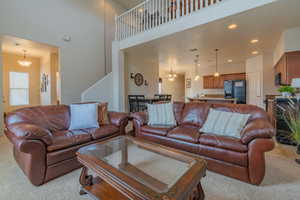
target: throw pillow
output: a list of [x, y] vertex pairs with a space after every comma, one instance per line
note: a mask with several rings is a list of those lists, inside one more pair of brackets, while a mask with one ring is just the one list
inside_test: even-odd
[[174, 126], [176, 125], [176, 121], [174, 115], [173, 108], [173, 104], [171, 103], [165, 103], [163, 104], [149, 104], [147, 105], [148, 111], [148, 125], [151, 126]]
[[219, 135], [232, 137], [241, 138], [240, 134], [243, 129], [245, 126], [250, 116], [251, 115], [237, 113], [220, 111], [212, 109], [210, 109], [207, 119], [204, 124], [202, 128], [199, 131], [201, 132], [214, 134]]
[[92, 104], [74, 104], [70, 105], [70, 113], [71, 117], [70, 130], [80, 129], [91, 128], [99, 128], [98, 117], [98, 104], [94, 103]]

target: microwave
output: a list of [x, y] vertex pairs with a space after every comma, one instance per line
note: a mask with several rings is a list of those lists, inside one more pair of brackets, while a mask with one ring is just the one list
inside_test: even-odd
[[277, 73], [275, 76], [275, 84], [276, 86], [280, 86], [281, 84], [281, 73]]

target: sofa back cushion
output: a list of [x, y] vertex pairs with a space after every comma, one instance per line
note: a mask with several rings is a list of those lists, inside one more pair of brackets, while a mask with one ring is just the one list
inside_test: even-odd
[[173, 108], [175, 119], [178, 125], [179, 124], [180, 124], [182, 116], [182, 114], [185, 104], [184, 102], [173, 102]]
[[183, 110], [181, 118], [180, 125], [191, 125], [200, 128], [202, 127], [207, 117], [211, 104], [205, 103], [186, 103]]
[[254, 120], [258, 119], [262, 119], [269, 120], [269, 116], [268, 115], [263, 109], [253, 105], [237, 104], [213, 104], [212, 107], [213, 109], [221, 111], [231, 112], [243, 114], [249, 114], [250, 116], [248, 120], [248, 123]]
[[17, 123], [24, 123], [33, 124], [53, 132], [64, 130], [67, 130], [69, 126], [70, 121], [70, 117], [69, 106], [63, 105], [52, 105], [50, 106], [39, 106], [19, 109], [15, 111], [8, 113], [5, 122], [7, 127], [8, 126]]

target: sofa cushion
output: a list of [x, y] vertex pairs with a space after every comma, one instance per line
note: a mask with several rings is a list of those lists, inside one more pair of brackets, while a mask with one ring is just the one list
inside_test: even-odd
[[179, 126], [168, 132], [167, 137], [168, 137], [176, 139], [193, 143], [198, 143], [199, 138], [200, 134], [197, 127], [193, 126]]
[[70, 105], [70, 111], [71, 119], [70, 128], [68, 128], [72, 130], [76, 129], [95, 128], [99, 128], [98, 115], [98, 104], [94, 103], [90, 103], [92, 104], [74, 104]]
[[222, 136], [211, 134], [204, 134], [204, 133], [200, 135], [199, 142], [200, 144], [207, 145], [214, 147], [216, 147], [230, 150], [240, 152], [247, 152], [248, 150], [248, 149], [247, 145], [242, 144], [240, 140], [240, 139], [235, 138], [231, 137]]
[[94, 128], [86, 129], [91, 135], [93, 140], [103, 138], [114, 134], [115, 133], [119, 132], [119, 128], [117, 126], [111, 125], [103, 125], [99, 128]]
[[210, 109], [208, 116], [203, 126], [200, 130], [201, 132], [208, 133], [213, 133], [217, 135], [230, 136], [230, 137], [241, 138], [241, 132], [245, 126], [248, 120], [250, 115], [231, 112], [221, 111], [213, 109]]
[[232, 112], [243, 114], [249, 114], [250, 116], [248, 122], [248, 123], [253, 120], [258, 119], [262, 119], [269, 120], [269, 116], [268, 115], [263, 109], [256, 106], [247, 104], [248, 105], [242, 104], [213, 104], [212, 107], [213, 109], [221, 111]]
[[175, 127], [171, 126], [150, 126], [146, 125], [146, 126], [141, 127], [141, 131], [144, 132], [150, 133], [158, 135], [162, 135], [163, 136], [167, 135], [167, 133]]
[[173, 108], [175, 119], [178, 125], [179, 123], [180, 125], [182, 114], [185, 104], [184, 102], [174, 102], [173, 104]]
[[196, 126], [200, 128], [202, 127], [206, 119], [210, 108], [210, 104], [204, 103], [189, 103], [185, 104], [182, 114], [180, 125], [191, 125]]
[[173, 109], [173, 104], [169, 103], [163, 103], [159, 104], [149, 104], [147, 105], [148, 115], [148, 125], [152, 126], [161, 125], [166, 125], [175, 126], [176, 124], [176, 122]]
[[63, 105], [52, 105], [48, 106], [39, 106], [26, 108], [22, 108], [9, 113], [7, 115], [5, 119], [6, 123], [6, 127], [7, 126], [17, 123], [20, 123], [33, 124], [48, 130], [52, 132], [67, 130], [69, 128], [70, 118], [69, 106]]
[[77, 129], [79, 130], [74, 130], [60, 131], [52, 133], [52, 145], [49, 145], [46, 149], [50, 152], [66, 148], [72, 146], [88, 142], [92, 140], [91, 135], [86, 130], [82, 129]]

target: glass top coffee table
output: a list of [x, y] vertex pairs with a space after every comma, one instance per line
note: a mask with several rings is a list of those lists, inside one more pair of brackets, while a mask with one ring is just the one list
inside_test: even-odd
[[[121, 199], [162, 200], [187, 200], [191, 199], [200, 200], [204, 199], [204, 195], [200, 181], [205, 174], [206, 170], [206, 162], [202, 159], [194, 155], [156, 144], [147, 142], [147, 141], [127, 136], [120, 136], [100, 143], [93, 144], [82, 148], [77, 152], [78, 161], [84, 165], [80, 178], [80, 183], [82, 187], [80, 194], [88, 194], [94, 199], [99, 199], [103, 200], [110, 199], [117, 200]], [[88, 174], [88, 168], [92, 171], [93, 176]]]

